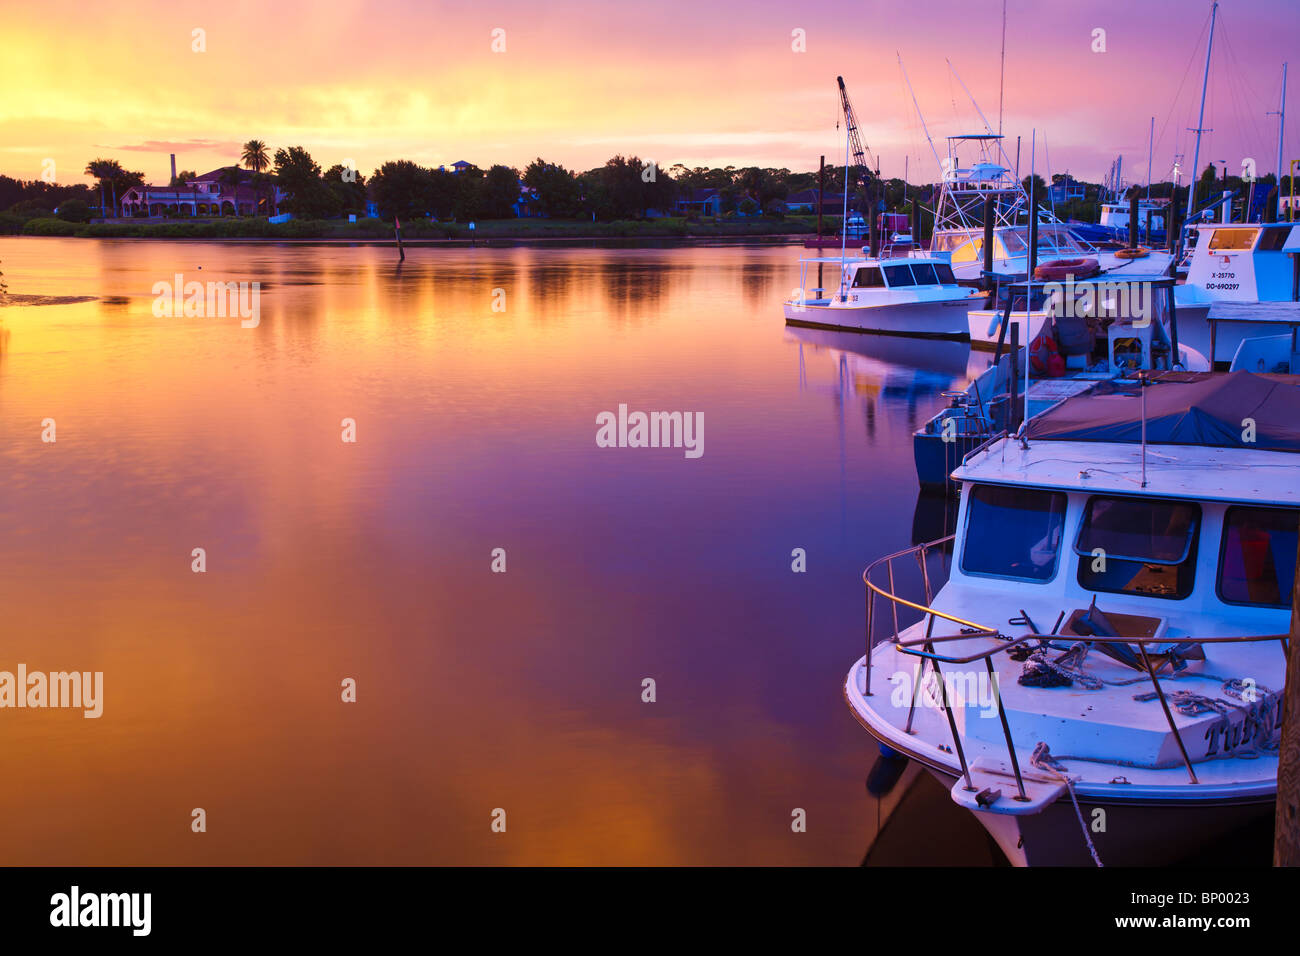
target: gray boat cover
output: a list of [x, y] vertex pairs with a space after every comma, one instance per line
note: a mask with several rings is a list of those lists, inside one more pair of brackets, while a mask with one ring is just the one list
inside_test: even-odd
[[[1153, 372], [1146, 387], [1146, 435], [1147, 443], [1233, 447], [1300, 452], [1300, 376], [1241, 372], [1222, 373], [1202, 372]], [[1139, 384], [1133, 380], [1107, 381], [1030, 419], [1024, 432], [1029, 439], [1140, 443], [1142, 432], [1142, 404]]]

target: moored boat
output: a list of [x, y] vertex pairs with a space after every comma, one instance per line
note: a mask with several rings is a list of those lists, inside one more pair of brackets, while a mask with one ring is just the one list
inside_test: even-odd
[[[1300, 517], [1300, 384], [1290, 375], [1157, 372], [1138, 381], [1106, 381], [1034, 417], [1014, 436], [1000, 435], [969, 455], [955, 472], [963, 491], [954, 535], [879, 560], [867, 569], [867, 647], [843, 685], [848, 705], [873, 738], [916, 761], [951, 788], [952, 800], [975, 815], [1014, 864], [1160, 864], [1182, 856], [1188, 839], [1206, 840], [1273, 811], [1277, 782], [1276, 752]], [[906, 598], [908, 566], [917, 577], [914, 595]], [[948, 580], [932, 587], [947, 565]]]
[[[895, 258], [873, 258], [862, 254], [854, 258], [812, 257], [801, 259], [800, 286], [784, 305], [784, 315], [788, 324], [814, 327], [932, 338], [966, 339], [969, 323], [967, 313], [973, 304], [983, 301], [978, 292], [957, 282], [946, 260], [920, 255]], [[809, 265], [832, 265], [838, 281], [836, 290], [828, 296], [825, 288], [808, 287]]]

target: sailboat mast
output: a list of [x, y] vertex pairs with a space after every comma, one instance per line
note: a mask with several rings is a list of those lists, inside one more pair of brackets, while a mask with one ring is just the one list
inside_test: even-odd
[[1002, 19], [1002, 27], [999, 94], [999, 124], [998, 131], [999, 137], [1003, 132], [1003, 105], [1004, 93], [1006, 32], [1007, 10], [1006, 0], [1003, 0]]
[[1151, 119], [1149, 139], [1148, 174], [1147, 181], [1146, 198], [1150, 200], [1150, 192], [1152, 176], [1153, 147], [1154, 131], [1154, 122], [1155, 118], [1154, 115]]
[[[1214, 31], [1217, 14], [1218, 1], [1212, 4], [1201, 99], [1195, 138], [1194, 155], [1189, 180], [1189, 193], [1186, 213], [1184, 219], [1185, 223], [1190, 223], [1194, 208], [1197, 179], [1199, 175], [1199, 154], [1203, 124]], [[1181, 252], [1181, 236], [1179, 243]]]
[[1288, 65], [1285, 61], [1282, 66], [1282, 77], [1280, 107], [1277, 113], [1279, 117], [1279, 126], [1277, 150], [1277, 164], [1276, 168], [1277, 186], [1279, 197], [1281, 193], [1281, 184], [1283, 164], [1283, 145], [1285, 117], [1285, 106], [1287, 79], [1287, 69]]

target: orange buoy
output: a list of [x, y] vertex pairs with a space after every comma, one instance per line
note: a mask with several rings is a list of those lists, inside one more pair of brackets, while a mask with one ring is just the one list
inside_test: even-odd
[[1035, 280], [1058, 281], [1071, 277], [1078, 278], [1088, 278], [1100, 272], [1100, 268], [1097, 260], [1090, 258], [1077, 258], [1075, 259], [1059, 259], [1036, 266], [1033, 276]]
[[1135, 248], [1122, 248], [1115, 251], [1116, 258], [1125, 259], [1137, 259], [1146, 257], [1150, 255], [1150, 250], [1142, 245]]

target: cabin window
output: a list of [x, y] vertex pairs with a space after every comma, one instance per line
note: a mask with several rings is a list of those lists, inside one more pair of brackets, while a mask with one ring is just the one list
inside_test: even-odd
[[1289, 607], [1296, 573], [1297, 535], [1300, 524], [1300, 512], [1294, 509], [1271, 509], [1247, 507], [1230, 507], [1226, 514], [1218, 580], [1218, 594], [1225, 603]]
[[1263, 230], [1262, 235], [1257, 251], [1281, 251], [1286, 243], [1290, 230], [1284, 226], [1279, 228], [1267, 228]]
[[1066, 508], [1066, 496], [1061, 492], [977, 484], [968, 495], [967, 526], [961, 566], [965, 573], [1017, 578], [1038, 581], [1049, 581], [1055, 574]]
[[1209, 251], [1240, 250], [1246, 250], [1251, 249], [1259, 229], [1249, 228], [1214, 228], [1208, 247]]
[[1014, 256], [1024, 252], [1028, 247], [1026, 234], [1018, 229], [1007, 229], [998, 234], [1006, 251], [1008, 256]]
[[933, 285], [938, 284], [938, 278], [936, 274], [934, 265], [927, 263], [914, 263], [910, 264], [917, 285]]
[[889, 285], [893, 288], [913, 286], [915, 281], [909, 267], [905, 264], [900, 265], [882, 267]]
[[944, 263], [940, 263], [934, 265], [938, 279], [941, 284], [956, 284], [957, 281], [950, 265]]
[[880, 269], [876, 267], [860, 267], [856, 271], [853, 283], [853, 288], [874, 288], [883, 287], [884, 283], [881, 274]]
[[1194, 581], [1197, 532], [1200, 520], [1200, 507], [1194, 503], [1152, 499], [1101, 496], [1089, 499], [1075, 549], [1079, 557], [1078, 581], [1085, 589], [1181, 600], [1191, 593]]

